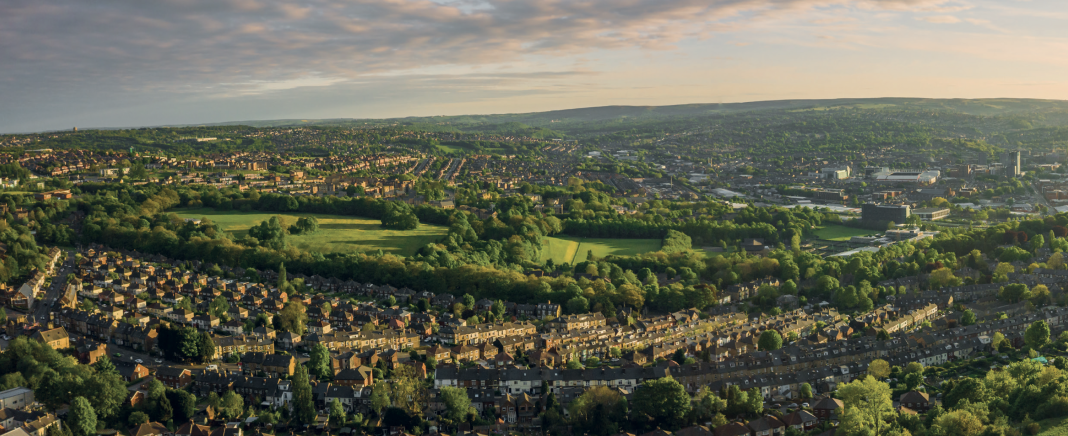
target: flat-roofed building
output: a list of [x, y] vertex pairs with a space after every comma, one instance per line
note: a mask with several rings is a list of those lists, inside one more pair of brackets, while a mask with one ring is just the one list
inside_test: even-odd
[[0, 409], [8, 408], [17, 410], [27, 407], [35, 402], [34, 391], [31, 389], [24, 387], [17, 387], [0, 392]]
[[950, 214], [950, 209], [946, 208], [919, 208], [912, 211], [913, 214], [919, 216], [921, 220], [932, 221], [942, 219], [948, 217]]

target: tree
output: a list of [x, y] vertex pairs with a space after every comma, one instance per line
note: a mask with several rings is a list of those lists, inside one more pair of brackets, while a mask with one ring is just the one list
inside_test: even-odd
[[380, 382], [374, 384], [370, 400], [372, 409], [377, 414], [381, 415], [382, 411], [391, 404], [388, 391], [385, 382]]
[[455, 423], [461, 422], [471, 408], [469, 395], [468, 397], [466, 390], [449, 386], [443, 386], [440, 390], [439, 394], [446, 408], [445, 415]]
[[308, 368], [303, 365], [297, 365], [295, 373], [293, 377], [293, 395], [292, 400], [294, 407], [295, 417], [299, 423], [306, 424], [311, 424], [314, 420], [316, 413], [312, 391], [309, 381]]
[[305, 307], [303, 303], [298, 300], [290, 300], [285, 305], [281, 311], [275, 317], [276, 327], [281, 330], [302, 335], [306, 330], [307, 315], [305, 311]]
[[244, 404], [243, 397], [231, 390], [223, 395], [221, 399], [221, 409], [228, 419], [237, 419], [243, 414], [244, 408]]
[[272, 217], [256, 226], [251, 227], [248, 231], [248, 235], [258, 240], [260, 244], [270, 248], [279, 250], [286, 248], [286, 230], [281, 226], [281, 221], [277, 215]]
[[227, 299], [221, 295], [214, 298], [210, 304], [209, 309], [209, 313], [214, 316], [221, 318], [224, 318], [228, 316], [228, 312], [230, 309], [230, 305]]
[[569, 313], [574, 314], [579, 314], [588, 313], [589, 309], [589, 303], [587, 299], [582, 296], [577, 296], [567, 301], [566, 306]]
[[673, 378], [669, 376], [658, 379], [645, 381], [634, 392], [633, 416], [646, 417], [661, 427], [674, 427], [679, 425], [690, 409], [691, 399], [681, 384]]
[[957, 278], [954, 275], [951, 269], [944, 267], [931, 272], [929, 279], [929, 283], [931, 287], [936, 289], [952, 285], [957, 282]]
[[312, 348], [309, 354], [308, 370], [310, 374], [321, 380], [325, 380], [332, 375], [329, 350], [321, 343], [316, 343]]
[[291, 234], [298, 235], [309, 234], [318, 231], [319, 227], [319, 222], [317, 218], [313, 216], [308, 217], [303, 217], [299, 218], [294, 225], [290, 226], [289, 231]]
[[811, 399], [813, 396], [813, 389], [810, 384], [806, 382], [801, 385], [799, 395], [804, 400]]
[[1064, 255], [1062, 252], [1057, 252], [1050, 256], [1046, 263], [1048, 268], [1053, 269], [1062, 269], [1065, 264]]
[[879, 380], [889, 377], [891, 370], [890, 366], [888, 362], [882, 359], [875, 359], [870, 362], [867, 373]]
[[338, 398], [334, 398], [331, 402], [330, 407], [330, 412], [329, 416], [330, 424], [334, 426], [339, 426], [344, 425], [346, 416], [343, 406], [341, 402]]
[[1003, 299], [1013, 303], [1032, 298], [1030, 290], [1026, 284], [1018, 283], [1008, 284], [1001, 288], [1000, 295]]
[[66, 422], [74, 436], [91, 436], [96, 434], [97, 417], [95, 411], [87, 399], [81, 396], [77, 396], [71, 402]]
[[939, 415], [935, 420], [930, 430], [930, 434], [937, 434], [949, 436], [969, 436], [983, 433], [984, 426], [982, 420], [974, 415], [969, 410], [957, 410]]
[[194, 416], [196, 404], [196, 399], [192, 394], [183, 390], [171, 389], [166, 391], [166, 395], [173, 410], [173, 418], [175, 422], [186, 422]]
[[94, 370], [97, 374], [106, 375], [112, 374], [117, 375], [119, 374], [115, 366], [108, 356], [100, 356], [96, 362], [92, 366]]
[[135, 428], [142, 424], [149, 422], [149, 416], [145, 413], [141, 411], [134, 411], [128, 418], [127, 423], [130, 428]]
[[920, 386], [923, 382], [923, 378], [922, 374], [918, 373], [910, 373], [905, 375], [904, 380], [905, 385], [907, 390], [913, 390]]
[[843, 428], [847, 429], [847, 434], [854, 434], [855, 428], [874, 428], [876, 435], [880, 434], [880, 430], [884, 424], [884, 419], [895, 415], [889, 386], [869, 375], [863, 379], [857, 379], [838, 388], [838, 398], [843, 400], [846, 416], [843, 420]]
[[197, 356], [199, 361], [203, 363], [213, 360], [216, 352], [216, 348], [210, 334], [206, 332], [202, 332], [198, 335], [197, 342]]
[[153, 416], [155, 420], [165, 422], [173, 418], [173, 408], [169, 400], [166, 396], [161, 396], [155, 406], [156, 406], [153, 410]]
[[419, 221], [414, 212], [408, 204], [395, 201], [387, 201], [385, 204], [380, 225], [384, 228], [398, 230], [412, 230], [417, 229], [419, 225]]
[[769, 329], [761, 333], [758, 342], [759, 349], [763, 351], [771, 351], [780, 349], [782, 347], [783, 339], [779, 332]]
[[1048, 324], [1043, 320], [1039, 320], [1032, 323], [1030, 327], [1025, 331], [1024, 340], [1027, 345], [1033, 349], [1039, 349], [1046, 345], [1049, 341], [1051, 332]]
[[391, 382], [389, 385], [394, 406], [401, 408], [414, 416], [419, 416], [425, 404], [426, 390], [424, 379], [414, 366], [410, 365], [399, 365], [393, 372]]
[[618, 433], [618, 426], [617, 422], [626, 420], [626, 401], [618, 391], [604, 386], [598, 386], [586, 391], [569, 404], [568, 411], [572, 421], [581, 432], [590, 434], [605, 435]]
[[[107, 419], [116, 414], [124, 403], [128, 394], [124, 380], [117, 372], [96, 372], [93, 376], [85, 379], [78, 390], [91, 404], [96, 416]], [[113, 368], [109, 361], [106, 365]]]
[[492, 308], [492, 312], [498, 320], [503, 319], [506, 309], [504, 303], [500, 300], [498, 300], [493, 303]]
[[973, 311], [969, 309], [970, 310], [965, 310], [961, 317], [961, 325], [967, 326], [974, 325], [977, 321], [977, 317]]

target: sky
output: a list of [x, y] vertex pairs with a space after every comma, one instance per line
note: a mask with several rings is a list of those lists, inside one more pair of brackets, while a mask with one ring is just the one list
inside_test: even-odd
[[0, 133], [100, 127], [127, 127], [272, 119], [361, 118], [530, 112], [609, 105], [660, 105], [816, 98], [887, 97], [1068, 99], [1068, 2], [1059, 0], [238, 0], [0, 0]]

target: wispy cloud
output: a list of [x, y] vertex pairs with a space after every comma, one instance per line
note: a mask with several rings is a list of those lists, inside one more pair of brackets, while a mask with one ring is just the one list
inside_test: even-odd
[[[442, 81], [453, 85], [463, 77], [481, 78], [473, 82], [521, 93], [550, 88], [535, 84], [537, 80], [569, 80], [575, 76], [552, 74], [581, 70], [587, 74], [633, 67], [632, 59], [676, 53], [711, 59], [742, 59], [731, 49], [765, 57], [784, 47], [803, 46], [815, 49], [862, 51], [880, 49], [885, 36], [914, 27], [1008, 32], [992, 17], [979, 14], [1000, 0], [390, 0], [2, 0], [0, 8], [0, 123], [50, 114], [53, 107], [65, 113], [102, 112], [99, 106], [169, 98], [246, 98], [334, 89], [368, 93], [370, 88], [352, 85], [383, 77], [411, 77], [406, 83]], [[1011, 15], [1022, 16], [1035, 8], [1026, 3], [1015, 3]], [[660, 65], [659, 78], [679, 74], [671, 65]], [[542, 77], [538, 79], [502, 75], [520, 70]], [[619, 89], [643, 88], [648, 83], [625, 83]], [[959, 26], [928, 26], [921, 23], [964, 24]], [[406, 92], [430, 92], [420, 86]], [[1058, 47], [1047, 41], [1035, 46]], [[615, 59], [607, 53], [627, 53]], [[818, 63], [834, 65], [835, 58]]]
[[946, 24], [951, 24], [960, 23], [961, 19], [951, 15], [939, 15], [935, 16], [928, 16], [918, 17], [915, 19], [931, 23]]

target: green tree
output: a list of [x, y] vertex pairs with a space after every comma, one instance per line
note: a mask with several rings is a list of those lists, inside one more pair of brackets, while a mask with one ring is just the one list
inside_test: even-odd
[[145, 413], [141, 411], [134, 411], [128, 418], [127, 423], [130, 428], [135, 428], [149, 421], [149, 416]]
[[419, 225], [419, 221], [414, 212], [408, 204], [395, 201], [387, 201], [385, 203], [381, 221], [381, 226], [388, 229], [399, 230], [412, 230], [417, 229]]
[[1051, 331], [1049, 325], [1043, 320], [1039, 320], [1032, 323], [1030, 327], [1025, 331], [1024, 340], [1027, 345], [1033, 349], [1039, 349], [1049, 343]]
[[310, 384], [307, 366], [298, 364], [292, 381], [293, 389], [293, 399], [292, 399], [296, 421], [303, 424], [313, 424], [316, 412], [312, 390]]
[[904, 378], [904, 382], [907, 390], [913, 390], [920, 386], [923, 382], [923, 378], [922, 374], [918, 373], [907, 373]]
[[216, 348], [213, 340], [208, 332], [200, 332], [197, 338], [197, 357], [200, 362], [208, 362], [214, 359]]
[[85, 397], [77, 396], [71, 402], [66, 423], [74, 436], [91, 436], [96, 434], [97, 416], [95, 411], [90, 403]]
[[384, 382], [379, 382], [374, 385], [370, 399], [371, 405], [371, 409], [375, 411], [376, 414], [380, 415], [384, 409], [390, 406], [391, 401], [389, 397], [388, 388]]
[[221, 408], [227, 418], [233, 420], [239, 418], [242, 414], [244, 410], [244, 404], [243, 397], [231, 390], [223, 395], [221, 399]]
[[[125, 401], [128, 394], [124, 380], [117, 372], [96, 372], [93, 376], [84, 380], [79, 390], [83, 396], [89, 400], [97, 416], [107, 419], [115, 415]], [[113, 364], [108, 363], [113, 369]]]
[[94, 370], [97, 374], [106, 375], [119, 375], [118, 370], [108, 356], [101, 356], [92, 366]]
[[863, 428], [873, 429], [876, 435], [880, 434], [886, 425], [885, 420], [895, 415], [891, 394], [891, 390], [887, 384], [880, 381], [869, 375], [862, 379], [858, 379], [839, 387], [837, 397], [843, 401], [845, 410], [845, 416], [842, 423], [842, 428], [849, 434], [857, 434], [858, 429]]
[[506, 309], [504, 303], [500, 300], [498, 300], [493, 303], [492, 308], [492, 312], [498, 320], [503, 319]]
[[174, 413], [173, 418], [175, 422], [185, 422], [194, 417], [196, 403], [196, 399], [192, 394], [183, 390], [171, 389], [166, 391], [166, 395], [172, 407]]
[[961, 317], [961, 325], [968, 326], [973, 325], [977, 322], [977, 318], [974, 312], [970, 309], [964, 311]]
[[211, 315], [221, 318], [224, 318], [228, 316], [228, 312], [230, 309], [230, 305], [227, 299], [221, 295], [214, 298], [210, 304], [209, 311]]
[[276, 327], [281, 330], [303, 335], [306, 331], [307, 316], [304, 304], [298, 300], [289, 300], [280, 312], [275, 316]]
[[662, 428], [679, 426], [691, 408], [691, 399], [681, 384], [673, 378], [669, 376], [663, 378], [644, 381], [635, 391], [633, 397], [633, 416], [646, 416]]
[[581, 314], [589, 312], [589, 302], [585, 297], [581, 296], [577, 296], [567, 301], [566, 306], [568, 310], [568, 313], [575, 314]]
[[312, 348], [309, 354], [308, 370], [310, 374], [321, 380], [327, 380], [332, 374], [329, 350], [321, 343], [316, 343]]
[[439, 394], [445, 407], [445, 416], [455, 423], [461, 422], [471, 408], [470, 399], [467, 394], [466, 390], [449, 386], [443, 386], [440, 390]]
[[1008, 284], [1001, 288], [1000, 295], [1003, 299], [1014, 303], [1031, 298], [1030, 290], [1026, 284], [1018, 283]]
[[917, 362], [911, 362], [905, 366], [904, 371], [906, 374], [911, 373], [918, 373], [922, 375], [924, 371], [924, 366]]
[[331, 402], [330, 408], [330, 412], [329, 416], [330, 424], [336, 427], [340, 426], [345, 424], [346, 416], [343, 406], [340, 400], [335, 397]]
[[813, 396], [813, 389], [810, 384], [806, 382], [801, 385], [799, 391], [800, 397], [804, 400], [811, 399]]
[[888, 362], [882, 359], [875, 359], [870, 362], [867, 373], [879, 380], [889, 377], [891, 370], [890, 366]]
[[761, 333], [758, 342], [759, 349], [763, 351], [771, 351], [780, 349], [782, 347], [783, 339], [779, 332], [769, 329]]

